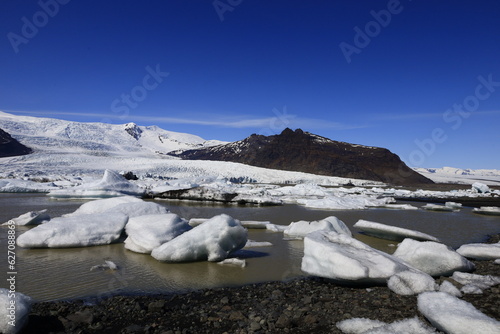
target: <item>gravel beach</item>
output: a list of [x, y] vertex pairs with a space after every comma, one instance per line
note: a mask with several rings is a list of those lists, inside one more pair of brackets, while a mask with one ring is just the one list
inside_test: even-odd
[[[309, 277], [285, 282], [272, 282], [235, 287], [209, 289], [178, 294], [129, 296], [115, 296], [100, 300], [78, 300], [35, 303], [31, 311], [28, 324], [21, 333], [163, 333], [167, 334], [188, 333], [340, 333], [335, 324], [339, 321], [355, 317], [362, 317], [389, 322], [417, 316], [424, 319], [417, 310], [416, 296], [401, 296], [394, 293], [386, 287], [352, 287], [340, 286], [327, 279]], [[466, 295], [462, 298], [472, 304], [482, 312], [491, 317], [500, 320], [500, 310], [498, 302], [500, 295], [500, 286], [496, 286], [479, 295]], [[490, 261], [473, 261], [476, 265], [476, 274], [500, 276], [500, 266]], [[495, 235], [488, 242], [498, 242], [499, 236]], [[442, 277], [436, 280], [440, 283], [447, 278]]]

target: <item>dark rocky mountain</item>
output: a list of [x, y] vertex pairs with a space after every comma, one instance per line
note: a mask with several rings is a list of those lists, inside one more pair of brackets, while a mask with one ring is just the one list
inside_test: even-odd
[[0, 157], [8, 157], [12, 156], [25, 155], [31, 153], [32, 151], [31, 149], [18, 142], [16, 139], [12, 138], [10, 134], [1, 129], [0, 130]]
[[188, 160], [209, 160], [237, 162], [255, 166], [283, 170], [306, 172], [323, 175], [379, 181], [397, 185], [409, 185], [433, 183], [431, 180], [412, 170], [395, 154], [384, 148], [372, 147], [336, 141], [306, 132], [298, 129], [294, 131], [287, 128], [280, 135], [266, 136], [254, 134], [243, 140], [227, 144], [206, 148], [172, 152], [168, 154]]

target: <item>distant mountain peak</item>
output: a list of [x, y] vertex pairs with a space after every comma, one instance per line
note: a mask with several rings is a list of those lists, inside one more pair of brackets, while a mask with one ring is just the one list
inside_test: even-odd
[[15, 139], [8, 133], [1, 129], [0, 130], [0, 157], [7, 157], [23, 155], [27, 154], [32, 153], [32, 149], [20, 143]]
[[128, 123], [123, 127], [125, 127], [125, 131], [131, 135], [131, 136], [137, 140], [140, 138], [141, 134], [143, 131], [134, 123]]
[[255, 166], [283, 170], [297, 171], [323, 175], [372, 180], [404, 185], [426, 183], [432, 183], [432, 181], [414, 171], [406, 166], [399, 157], [386, 149], [336, 141], [298, 129], [294, 130], [286, 128], [280, 134], [271, 136], [253, 135], [240, 141], [211, 147], [172, 152], [169, 154], [188, 160], [209, 160], [237, 162]]

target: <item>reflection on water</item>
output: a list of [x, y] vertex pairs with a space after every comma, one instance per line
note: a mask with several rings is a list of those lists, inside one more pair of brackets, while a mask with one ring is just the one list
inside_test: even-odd
[[[89, 296], [102, 297], [115, 293], [171, 292], [221, 286], [228, 286], [267, 281], [285, 280], [304, 275], [300, 269], [303, 247], [303, 241], [283, 241], [283, 233], [274, 233], [263, 230], [249, 230], [249, 239], [272, 242], [273, 246], [253, 248], [238, 252], [237, 256], [246, 259], [248, 265], [244, 268], [207, 262], [172, 264], [158, 262], [149, 255], [139, 254], [124, 249], [123, 244], [83, 248], [61, 249], [27, 249], [17, 248], [17, 290], [40, 300], [66, 299]], [[187, 219], [195, 217], [211, 217], [218, 214], [225, 213], [242, 220], [268, 220], [276, 224], [286, 225], [293, 221], [321, 219], [333, 214], [346, 223], [360, 240], [374, 247], [390, 253], [395, 250], [394, 242], [355, 233], [352, 225], [361, 218], [396, 226], [418, 230], [439, 237], [445, 244], [455, 247], [465, 243], [482, 241], [487, 234], [497, 233], [500, 228], [500, 219], [496, 217], [475, 215], [469, 208], [463, 208], [459, 213], [433, 212], [424, 210], [408, 211], [381, 209], [342, 211], [310, 210], [300, 206], [292, 205], [277, 207], [225, 206], [192, 202], [168, 201], [157, 201], [172, 211]], [[0, 194], [0, 223], [28, 211], [47, 209], [52, 217], [71, 212], [86, 201], [80, 200], [54, 201], [43, 195], [25, 194]], [[89, 270], [93, 266], [101, 264], [110, 259], [120, 267], [117, 271], [105, 270]], [[6, 254], [6, 227], [0, 227], [1, 254]], [[7, 256], [0, 256], [0, 268], [7, 268]], [[28, 227], [19, 227], [16, 233], [21, 234]], [[6, 280], [2, 279], [0, 287], [6, 287]]]

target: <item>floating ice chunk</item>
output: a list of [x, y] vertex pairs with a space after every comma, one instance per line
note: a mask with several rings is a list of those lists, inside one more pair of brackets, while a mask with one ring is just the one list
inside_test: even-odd
[[266, 229], [266, 226], [271, 223], [268, 221], [252, 221], [242, 220], [241, 223], [242, 226], [248, 229]]
[[110, 170], [105, 170], [103, 177], [100, 181], [80, 185], [75, 187], [55, 190], [51, 191], [48, 195], [55, 198], [106, 198], [126, 195], [139, 196], [143, 195], [145, 191], [134, 184], [130, 182], [118, 173]]
[[209, 220], [209, 218], [191, 218], [189, 221], [189, 225], [193, 227], [197, 226]]
[[393, 201], [393, 199], [388, 197], [380, 198], [373, 197], [365, 195], [349, 195], [351, 196], [339, 197], [329, 196], [322, 199], [298, 199], [297, 203], [305, 206], [310, 208], [325, 209], [340, 210], [344, 210], [365, 209], [369, 207], [378, 207], [383, 206]]
[[113, 270], [117, 270], [118, 268], [118, 267], [114, 262], [107, 260], [106, 259], [104, 264], [92, 266], [90, 269], [90, 271], [99, 270], [107, 270], [105, 269]]
[[108, 213], [106, 214], [93, 214], [68, 217], [55, 218], [49, 222], [37, 226], [20, 235], [17, 240], [17, 244], [22, 247], [31, 248], [36, 248], [47, 247], [52, 248], [79, 247], [109, 244], [117, 240], [120, 236], [128, 220], [128, 216], [117, 213]]
[[500, 207], [488, 206], [484, 206], [479, 208], [474, 208], [473, 211], [475, 213], [487, 215], [491, 215], [498, 216], [500, 215]]
[[28, 319], [29, 313], [31, 309], [32, 302], [31, 298], [19, 292], [12, 293], [9, 289], [0, 288], [0, 332], [6, 334], [18, 333], [23, 327]]
[[463, 245], [457, 249], [457, 253], [458, 253], [465, 257], [480, 260], [491, 260], [500, 259], [500, 243], [491, 244], [476, 243], [472, 244], [467, 244]]
[[456, 271], [473, 271], [475, 268], [474, 264], [450, 248], [443, 244], [430, 241], [421, 242], [407, 238], [400, 244], [393, 255], [399, 258], [414, 267], [432, 276], [448, 276], [452, 274]]
[[436, 291], [438, 287], [433, 278], [429, 275], [425, 273], [413, 270], [408, 270], [406, 271], [400, 272], [390, 277], [387, 283], [390, 290], [400, 295], [413, 295], [421, 293], [427, 291]]
[[455, 209], [459, 209], [463, 206], [462, 205], [461, 203], [453, 202], [445, 202], [445, 206]]
[[67, 216], [77, 215], [82, 214], [89, 214], [102, 213], [116, 206], [121, 204], [140, 203], [144, 201], [136, 197], [130, 196], [122, 196], [113, 198], [93, 200], [83, 204], [74, 212], [66, 215]]
[[275, 232], [283, 232], [290, 226], [288, 225], [281, 225], [273, 224], [269, 224], [265, 226], [268, 231]]
[[246, 267], [246, 260], [242, 259], [234, 258], [227, 258], [222, 261], [218, 262], [218, 264], [223, 265], [228, 265], [237, 266], [242, 268]]
[[407, 238], [416, 239], [414, 240], [434, 241], [439, 242], [438, 239], [430, 235], [417, 231], [394, 226], [387, 225], [375, 222], [368, 221], [364, 220], [360, 220], [353, 226], [364, 232], [365, 234], [385, 239], [397, 241], [401, 241]]
[[416, 317], [393, 322], [389, 324], [381, 321], [362, 318], [354, 318], [342, 321], [337, 323], [336, 325], [344, 334], [398, 334], [402, 333], [409, 334], [429, 334], [436, 333], [435, 329], [430, 327], [419, 319]]
[[476, 182], [472, 184], [472, 190], [479, 193], [488, 193], [490, 192], [490, 188], [485, 184], [478, 182]]
[[[35, 225], [40, 224], [44, 221], [48, 221], [52, 218], [46, 213], [47, 209], [43, 209], [45, 210], [37, 211], [31, 211], [21, 215], [17, 217], [10, 220], [14, 222], [14, 225]], [[7, 225], [11, 221], [1, 224], [3, 225]]]
[[331, 216], [324, 219], [317, 221], [311, 221], [311, 222], [302, 220], [297, 222], [292, 222], [284, 231], [284, 235], [297, 238], [302, 238], [309, 233], [320, 230], [331, 231], [352, 236], [352, 234], [348, 227], [341, 220], [334, 216]]
[[483, 289], [473, 284], [465, 284], [460, 290], [462, 293], [467, 294], [483, 294]]
[[418, 210], [419, 208], [409, 204], [386, 204], [380, 207], [383, 208], [392, 209], [403, 210]]
[[457, 210], [453, 207], [449, 207], [451, 206], [432, 204], [429, 203], [421, 207], [424, 208], [422, 209], [433, 211], [440, 211], [451, 212]]
[[462, 294], [458, 288], [453, 285], [450, 281], [445, 280], [440, 286], [439, 289], [440, 292], [444, 292], [456, 297], [462, 297]]
[[202, 224], [164, 244], [154, 249], [151, 254], [157, 260], [169, 262], [181, 262], [205, 260], [216, 262], [221, 261], [227, 257], [231, 252], [238, 250], [244, 247], [247, 241], [247, 231], [238, 221], [227, 215], [223, 214], [214, 217]]
[[388, 254], [372, 248], [364, 243], [344, 234], [339, 234], [335, 232], [321, 231], [317, 231], [308, 234], [304, 239], [304, 254], [301, 267], [304, 272], [314, 275], [333, 279], [342, 283], [385, 283], [390, 277], [399, 272], [409, 270], [410, 267], [397, 258]]
[[456, 272], [452, 274], [452, 279], [459, 283], [464, 285], [471, 284], [476, 286], [482, 289], [487, 289], [493, 286], [500, 284], [500, 278], [499, 276], [471, 274], [462, 272]]
[[11, 193], [31, 193], [35, 192], [46, 193], [51, 192], [49, 191], [60, 189], [57, 185], [52, 182], [44, 183], [26, 180], [12, 179], [0, 179], [0, 193], [4, 192]]
[[447, 333], [460, 334], [468, 334], [472, 333], [479, 334], [500, 334], [500, 322], [483, 314], [472, 305], [449, 294], [442, 292], [426, 292], [418, 295], [418, 309], [430, 322], [435, 327], [439, 330]]
[[121, 213], [126, 215], [130, 218], [148, 215], [155, 215], [166, 214], [170, 211], [165, 207], [157, 203], [151, 202], [142, 201], [142, 202], [123, 204], [118, 205], [112, 208], [105, 211], [104, 213]]
[[125, 229], [128, 237], [125, 241], [125, 248], [140, 253], [150, 253], [153, 249], [158, 247], [164, 243], [171, 240], [185, 232], [191, 229], [191, 226], [184, 220], [175, 214], [170, 213], [168, 214], [163, 214], [147, 215], [130, 218]]
[[271, 242], [262, 241], [264, 242], [262, 242], [252, 240], [247, 240], [247, 241], [244, 248], [264, 247], [274, 246], [273, 245]]

